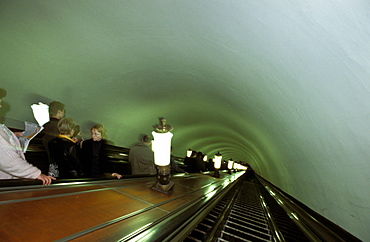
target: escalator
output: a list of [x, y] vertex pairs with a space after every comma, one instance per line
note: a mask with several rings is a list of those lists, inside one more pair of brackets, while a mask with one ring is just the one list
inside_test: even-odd
[[[334, 241], [360, 241], [349, 233], [327, 221], [299, 203], [283, 192], [258, 176], [248, 177], [248, 173], [239, 172], [230, 174], [222, 173], [220, 178], [216, 178], [209, 174], [194, 174], [171, 177], [177, 185], [172, 195], [159, 193], [151, 188], [156, 178], [151, 176], [135, 177], [131, 176], [120, 179], [96, 180], [73, 180], [67, 181], [59, 180], [49, 186], [42, 186], [36, 181], [5, 181], [0, 190], [0, 214], [3, 220], [0, 230], [0, 241], [7, 241], [140, 241], [175, 241]], [[48, 224], [47, 228], [38, 224]], [[54, 222], [49, 223], [51, 217]]]
[[212, 210], [187, 237], [184, 241], [309, 241], [306, 237], [295, 225], [283, 210], [281, 211], [275, 210], [273, 215], [266, 204], [265, 200], [272, 202], [270, 198], [264, 198], [260, 193], [261, 185], [255, 182], [243, 181], [239, 187], [229, 192]]

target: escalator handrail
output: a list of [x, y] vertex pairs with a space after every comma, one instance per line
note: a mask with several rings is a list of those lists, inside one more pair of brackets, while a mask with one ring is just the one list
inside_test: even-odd
[[[236, 180], [232, 181], [230, 180], [228, 184], [224, 184], [219, 186], [212, 191], [200, 198], [196, 201], [183, 207], [177, 211], [172, 212], [151, 226], [143, 230], [129, 236], [125, 237], [118, 241], [162, 241], [182, 241], [202, 220], [209, 212], [222, 198], [229, 190], [236, 186], [243, 176], [239, 176]], [[208, 195], [213, 194], [212, 197]]]
[[313, 217], [293, 201], [288, 197], [282, 193], [272, 185], [270, 184], [260, 176], [256, 175], [256, 177], [258, 180], [281, 207], [285, 210], [288, 215], [293, 221], [311, 241], [330, 241], [337, 242], [341, 241], [346, 242], [344, 240], [331, 230]]
[[257, 192], [260, 198], [260, 202], [263, 209], [266, 215], [268, 224], [271, 231], [272, 236], [275, 242], [285, 242], [284, 236], [283, 236], [276, 223], [269, 208], [264, 199], [264, 198], [261, 193], [257, 187], [255, 187], [255, 189]]

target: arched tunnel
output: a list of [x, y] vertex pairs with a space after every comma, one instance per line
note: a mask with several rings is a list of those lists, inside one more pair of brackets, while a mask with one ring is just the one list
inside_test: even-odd
[[172, 145], [176, 156], [185, 156], [186, 149], [190, 148], [212, 156], [219, 151], [225, 159], [247, 162], [256, 173], [320, 214], [364, 241], [369, 240], [370, 209], [369, 148], [370, 94], [370, 4], [362, 0], [341, 1], [213, 1], [150, 1], [146, 0], [130, 1], [81, 1], [1, 0], [0, 5], [0, 87], [8, 90], [0, 115], [7, 126], [22, 129], [23, 121], [35, 122], [30, 105], [37, 102], [49, 103], [55, 99], [66, 104], [67, 117], [72, 117], [82, 127], [83, 135], [87, 136], [92, 123], [102, 123], [107, 127], [109, 139], [117, 146], [130, 147], [141, 133], [150, 133], [160, 117], [165, 117], [170, 125], [174, 127]]

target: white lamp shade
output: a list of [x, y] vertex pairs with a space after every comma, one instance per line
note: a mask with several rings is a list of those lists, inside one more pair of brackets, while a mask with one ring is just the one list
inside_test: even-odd
[[192, 151], [190, 148], [188, 151], [187, 149], [187, 157], [191, 157]]
[[41, 102], [37, 103], [39, 104], [33, 104], [32, 103], [31, 108], [33, 112], [34, 117], [40, 126], [42, 126], [50, 120], [49, 113], [49, 106]]
[[171, 146], [171, 140], [173, 135], [171, 132], [163, 133], [159, 133], [152, 131], [152, 135], [154, 139], [152, 143], [152, 149], [154, 152], [154, 161], [156, 165], [161, 166], [165, 166], [170, 164]]
[[228, 163], [228, 169], [233, 169], [234, 160], [233, 162], [233, 160], [229, 160]]
[[209, 161], [208, 160], [208, 156], [206, 155], [204, 155], [203, 160], [205, 162]]
[[214, 168], [216, 169], [220, 169], [221, 167], [222, 156], [215, 155], [214, 160]]

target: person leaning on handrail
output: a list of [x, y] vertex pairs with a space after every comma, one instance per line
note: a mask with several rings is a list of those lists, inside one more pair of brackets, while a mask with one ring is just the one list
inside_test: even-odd
[[119, 179], [123, 176], [115, 171], [111, 164], [108, 160], [107, 153], [107, 139], [106, 141], [107, 134], [104, 125], [100, 124], [96, 124], [90, 129], [91, 135], [91, 139], [85, 140], [81, 142], [81, 153], [80, 158], [85, 171], [85, 177], [91, 178], [104, 177], [113, 177]]
[[[41, 180], [44, 185], [50, 185], [55, 178], [42, 174], [40, 170], [27, 162], [21, 148], [20, 142], [14, 133], [7, 128], [4, 124], [0, 124], [0, 179], [16, 179], [25, 178]], [[7, 93], [5, 89], [0, 88], [0, 108], [2, 107], [1, 104], [2, 98], [6, 96]]]

